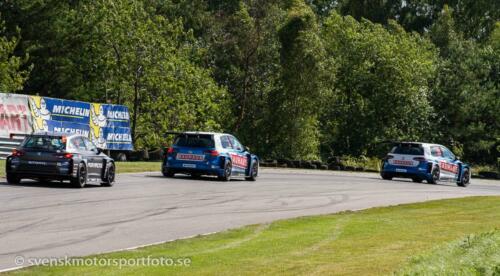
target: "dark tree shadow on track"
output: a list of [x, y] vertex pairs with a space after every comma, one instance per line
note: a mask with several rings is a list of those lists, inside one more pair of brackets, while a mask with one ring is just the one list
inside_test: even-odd
[[[192, 177], [188, 175], [179, 174], [174, 177], [165, 177], [161, 175], [146, 175], [145, 177], [162, 179], [169, 180], [177, 180], [186, 181], [190, 180], [210, 182], [229, 183], [227, 182], [221, 181], [216, 178], [218, 177], [206, 176]], [[235, 179], [234, 178], [229, 181], [231, 182], [246, 182], [246, 180], [244, 179], [239, 179], [241, 178]]]

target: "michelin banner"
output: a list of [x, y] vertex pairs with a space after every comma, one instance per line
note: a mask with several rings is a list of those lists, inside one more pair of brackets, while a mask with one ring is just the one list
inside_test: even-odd
[[91, 104], [90, 121], [90, 138], [98, 147], [116, 150], [133, 150], [132, 139], [130, 133], [130, 116], [127, 107], [118, 105], [102, 104], [93, 103], [95, 104]]
[[88, 136], [99, 148], [114, 150], [133, 150], [133, 145], [130, 133], [130, 116], [127, 107], [118, 105], [102, 104], [63, 100], [36, 96], [28, 96], [29, 107], [31, 112], [33, 131], [46, 131], [68, 133], [76, 133]]
[[10, 134], [28, 134], [32, 132], [31, 117], [28, 106], [27, 100], [28, 96], [22, 95], [0, 93], [0, 137], [6, 138], [10, 136]]

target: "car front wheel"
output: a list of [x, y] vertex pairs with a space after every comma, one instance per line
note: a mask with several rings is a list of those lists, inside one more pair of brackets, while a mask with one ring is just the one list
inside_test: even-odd
[[114, 164], [113, 163], [109, 163], [105, 177], [105, 181], [100, 185], [110, 187], [114, 185], [116, 172], [116, 168]]

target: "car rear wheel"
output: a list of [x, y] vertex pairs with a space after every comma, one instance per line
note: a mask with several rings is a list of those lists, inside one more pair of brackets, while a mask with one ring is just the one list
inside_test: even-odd
[[434, 166], [431, 172], [431, 176], [427, 179], [427, 182], [430, 184], [438, 184], [440, 177], [440, 171], [439, 167], [435, 166]]
[[175, 173], [175, 172], [170, 169], [164, 168], [163, 167], [162, 172], [163, 176], [166, 177], [170, 178], [174, 177]]
[[76, 177], [71, 179], [71, 184], [76, 187], [78, 188], [82, 188], [85, 187], [87, 180], [87, 172], [86, 167], [84, 163], [80, 163], [78, 169], [77, 175]]
[[458, 186], [463, 187], [467, 187], [470, 183], [470, 170], [467, 168], [465, 168], [463, 173], [462, 176], [461, 180], [458, 182], [457, 183]]
[[256, 179], [258, 175], [259, 165], [257, 161], [255, 161], [252, 166], [251, 172], [249, 177], [246, 177], [246, 180], [251, 181], [256, 181]]
[[100, 184], [103, 186], [110, 187], [114, 185], [115, 180], [116, 170], [115, 166], [113, 163], [109, 163], [106, 174], [105, 179], [105, 181]]
[[232, 164], [230, 160], [226, 165], [224, 169], [224, 171], [223, 175], [219, 176], [218, 179], [222, 181], [230, 181], [232, 172]]
[[19, 184], [21, 180], [16, 174], [11, 173], [7, 173], [6, 177], [7, 179], [8, 184]]
[[385, 172], [381, 172], [381, 177], [385, 180], [392, 180], [393, 176], [390, 174]]

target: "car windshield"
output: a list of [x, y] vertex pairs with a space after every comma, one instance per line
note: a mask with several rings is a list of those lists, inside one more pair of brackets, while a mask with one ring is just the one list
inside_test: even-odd
[[424, 155], [424, 150], [421, 144], [399, 144], [392, 149], [391, 153], [397, 154], [410, 155]]
[[211, 148], [215, 147], [213, 137], [212, 135], [180, 135], [175, 139], [174, 144], [175, 146], [184, 147], [206, 148]]
[[30, 136], [25, 139], [25, 140], [22, 146], [25, 149], [31, 149], [44, 150], [51, 151], [64, 150], [66, 145], [62, 137], [40, 136]]

